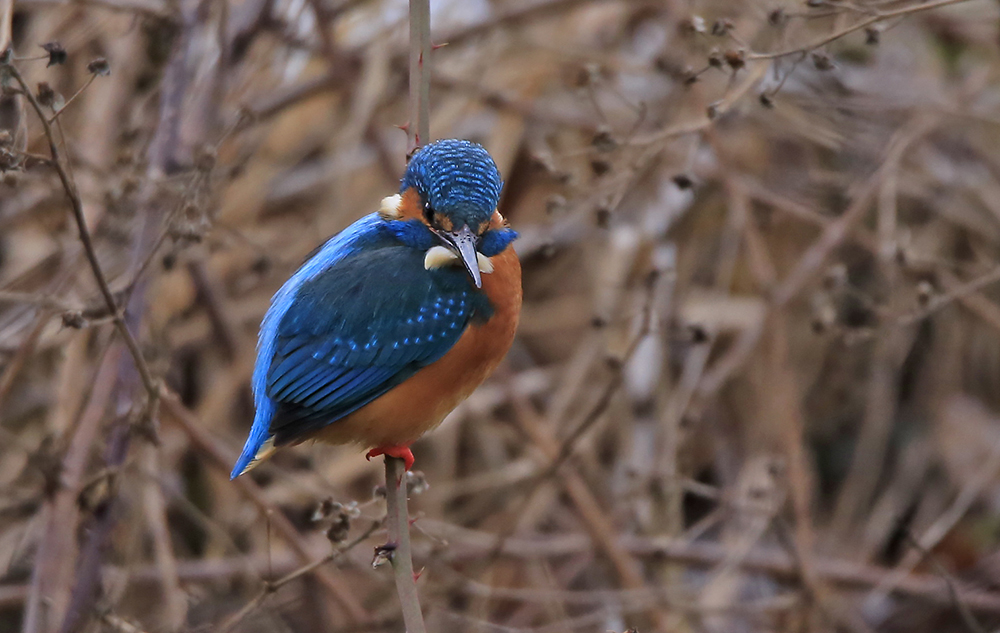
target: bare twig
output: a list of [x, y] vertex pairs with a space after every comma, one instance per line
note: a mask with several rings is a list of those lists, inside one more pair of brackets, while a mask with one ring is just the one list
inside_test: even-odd
[[[287, 584], [312, 572], [325, 564], [335, 561], [371, 536], [381, 524], [376, 522], [371, 524], [367, 530], [350, 542], [332, 551], [328, 555], [293, 570], [275, 581], [266, 581], [262, 590], [236, 613], [229, 617], [224, 623], [219, 626], [218, 633], [227, 633], [234, 628], [256, 609], [262, 605], [266, 598]], [[269, 570], [273, 569], [270, 558], [266, 563]]]
[[386, 500], [387, 507], [386, 524], [388, 532], [388, 543], [381, 548], [390, 558], [394, 573], [396, 586], [402, 609], [403, 618], [407, 633], [426, 633], [415, 580], [410, 543], [406, 477], [404, 464], [401, 459], [385, 456]]
[[[212, 465], [227, 475], [236, 456], [225, 454], [211, 437], [204, 431], [204, 427], [189, 410], [185, 408], [176, 395], [167, 393], [163, 399], [165, 410], [180, 424], [197, 448], [210, 458]], [[241, 477], [234, 480], [235, 484], [264, 515], [268, 516], [277, 533], [285, 539], [304, 563], [312, 563], [313, 556], [310, 549], [292, 523], [268, 501], [259, 487], [249, 477]], [[357, 622], [365, 622], [370, 620], [369, 614], [348, 589], [343, 580], [331, 575], [320, 566], [309, 570], [338, 601], [353, 620]]]
[[151, 404], [159, 397], [159, 387], [144, 358], [137, 342], [125, 323], [124, 316], [119, 308], [98, 260], [91, 235], [84, 215], [82, 201], [75, 184], [69, 176], [63, 160], [60, 154], [49, 122], [41, 106], [20, 73], [14, 65], [5, 66], [19, 85], [35, 112], [42, 126], [48, 143], [53, 166], [57, 173], [70, 204], [85, 254], [106, 306], [114, 321], [115, 325], [132, 357]]
[[907, 529], [904, 533], [904, 537], [908, 544], [913, 547], [931, 564], [936, 574], [946, 582], [949, 594], [957, 611], [969, 631], [973, 633], [986, 633], [986, 629], [980, 624], [972, 612], [962, 599], [955, 581], [950, 572], [938, 561], [936, 556], [921, 545]]
[[409, 113], [410, 119], [407, 125], [408, 154], [412, 153], [416, 148], [430, 140], [429, 121], [430, 54], [431, 50], [430, 35], [430, 11], [429, 0], [409, 0], [409, 24], [410, 28], [409, 45]]
[[937, 0], [939, 1], [911, 5], [890, 11], [881, 11], [866, 19], [838, 30], [829, 35], [803, 46], [791, 49], [768, 53], [748, 53], [748, 59], [762, 60], [775, 59], [791, 55], [799, 54], [817, 49], [850, 34], [887, 20], [969, 1], [970, 0]]
[[75, 532], [79, 510], [77, 498], [83, 485], [85, 470], [91, 456], [91, 448], [95, 441], [109, 401], [112, 395], [116, 372], [122, 350], [121, 345], [112, 345], [101, 362], [87, 406], [75, 428], [58, 475], [58, 486], [46, 509], [43, 532], [36, 558], [22, 629], [23, 633], [35, 633], [52, 630], [60, 621], [69, 604], [69, 583], [75, 559]]
[[13, 0], [0, 0], [0, 55], [9, 49], [12, 45], [12, 34]]
[[49, 123], [55, 122], [58, 117], [91, 85], [98, 75], [96, 73], [92, 73], [84, 84], [67, 100], [65, 102], [61, 108], [55, 112], [51, 118], [49, 118]]

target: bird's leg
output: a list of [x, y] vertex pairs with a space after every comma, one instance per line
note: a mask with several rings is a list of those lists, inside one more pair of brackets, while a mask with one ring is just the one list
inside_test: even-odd
[[381, 455], [386, 455], [392, 457], [398, 458], [403, 460], [405, 464], [405, 470], [410, 471], [414, 462], [414, 457], [410, 449], [408, 444], [404, 445], [391, 445], [379, 446], [372, 449], [366, 454], [366, 458], [370, 461], [374, 457]]

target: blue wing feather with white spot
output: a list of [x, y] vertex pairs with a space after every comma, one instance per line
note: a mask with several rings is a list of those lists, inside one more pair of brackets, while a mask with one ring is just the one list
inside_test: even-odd
[[251, 434], [232, 476], [242, 473], [266, 444], [278, 446], [296, 441], [366, 405], [444, 355], [456, 343], [472, 317], [488, 318], [491, 309], [483, 294], [475, 292], [463, 270], [456, 267], [428, 271], [423, 268], [423, 252], [403, 245], [369, 215], [335, 238], [289, 280], [276, 295], [262, 325], [258, 356], [253, 382], [257, 412]]

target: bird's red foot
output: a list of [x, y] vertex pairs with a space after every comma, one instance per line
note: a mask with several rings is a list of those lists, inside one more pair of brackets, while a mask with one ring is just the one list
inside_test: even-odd
[[398, 458], [404, 460], [405, 466], [405, 470], [410, 470], [414, 462], [414, 457], [408, 445], [397, 446], [395, 445], [390, 445], [386, 446], [380, 446], [372, 449], [366, 454], [366, 458], [370, 461], [374, 457], [382, 455]]

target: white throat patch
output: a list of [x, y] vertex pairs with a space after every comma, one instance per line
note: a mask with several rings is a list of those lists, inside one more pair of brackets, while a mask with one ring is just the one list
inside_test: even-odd
[[[458, 256], [451, 250], [443, 246], [438, 245], [431, 248], [425, 253], [424, 266], [427, 270], [435, 269], [450, 265], [455, 265], [460, 264]], [[478, 264], [481, 272], [485, 274], [492, 273], [494, 269], [491, 259], [485, 256], [481, 253], [477, 253]]]

